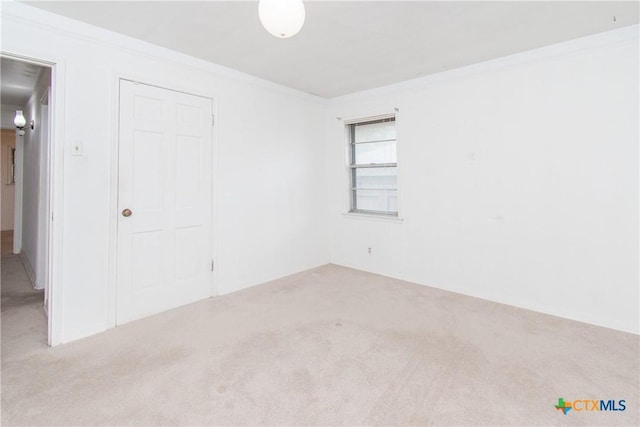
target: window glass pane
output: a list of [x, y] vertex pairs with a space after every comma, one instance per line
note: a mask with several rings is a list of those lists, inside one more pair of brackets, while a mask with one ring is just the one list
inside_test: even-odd
[[354, 173], [355, 175], [355, 187], [358, 189], [397, 189], [397, 167], [383, 167], [379, 168], [375, 167], [376, 168], [356, 168]]
[[[352, 210], [356, 211], [397, 215], [397, 176], [396, 133], [395, 120], [391, 118], [380, 121], [359, 123], [348, 125], [350, 134], [352, 164], [351, 173], [352, 197]], [[378, 166], [383, 164], [392, 164], [395, 166]], [[367, 166], [373, 167], [359, 167], [358, 165]]]
[[383, 140], [396, 139], [395, 121], [390, 121], [386, 122], [382, 122], [367, 124], [359, 124], [353, 125], [355, 128], [355, 138], [354, 142], [378, 141]]
[[356, 210], [392, 213], [397, 213], [397, 191], [393, 190], [355, 190]]
[[354, 145], [355, 153], [355, 157], [354, 164], [390, 163], [397, 163], [396, 150], [396, 140], [384, 142], [374, 143], [358, 144]]

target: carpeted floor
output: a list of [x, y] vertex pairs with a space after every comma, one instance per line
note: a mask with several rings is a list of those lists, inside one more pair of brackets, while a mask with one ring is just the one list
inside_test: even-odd
[[[639, 337], [438, 290], [333, 265], [324, 266], [243, 291], [197, 303], [120, 327], [96, 336], [54, 348], [45, 347], [45, 326], [40, 297], [30, 291], [19, 261], [14, 256], [2, 259], [2, 425], [505, 425], [639, 425]], [[553, 408], [559, 399], [626, 399], [626, 412], [561, 412]]]
[[1, 250], [0, 251], [2, 256], [8, 255], [12, 253], [13, 245], [13, 230], [6, 230], [0, 232], [0, 246]]

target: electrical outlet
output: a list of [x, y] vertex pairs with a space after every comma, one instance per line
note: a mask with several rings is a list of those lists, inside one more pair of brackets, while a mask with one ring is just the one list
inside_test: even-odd
[[368, 253], [371, 254], [372, 254], [372, 247], [368, 247]]

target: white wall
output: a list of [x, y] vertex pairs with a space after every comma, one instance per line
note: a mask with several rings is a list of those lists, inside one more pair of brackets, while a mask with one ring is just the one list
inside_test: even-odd
[[[330, 190], [331, 262], [595, 324], [637, 333], [638, 329], [638, 126], [638, 25], [428, 77], [333, 100], [327, 116], [328, 158], [328, 182]], [[350, 118], [391, 112], [397, 106], [401, 216], [404, 222], [374, 221], [343, 216], [348, 207], [343, 125], [336, 117]]]
[[[139, 41], [12, 2], [2, 2], [2, 51], [38, 58], [54, 58], [64, 69], [64, 145], [62, 260], [62, 338], [63, 343], [104, 330], [112, 325], [114, 288], [109, 269], [112, 255], [111, 222], [116, 207], [110, 197], [116, 181], [113, 167], [117, 131], [115, 118], [116, 76], [122, 74], [142, 81], [214, 96], [217, 104], [218, 192], [216, 202], [217, 283], [222, 294], [329, 262], [327, 237], [324, 171], [324, 100]], [[83, 141], [84, 156], [71, 156], [71, 143]]]
[[[42, 217], [46, 217], [45, 205], [46, 189], [42, 186], [41, 179], [45, 171], [46, 159], [42, 157], [43, 143], [42, 139], [43, 129], [43, 120], [40, 113], [41, 109], [41, 98], [50, 89], [51, 75], [50, 69], [43, 68], [29, 101], [23, 110], [27, 125], [24, 136], [20, 138], [23, 152], [22, 191], [21, 253], [33, 278], [35, 288], [44, 289], [42, 273], [40, 266], [44, 261], [39, 247], [44, 239], [40, 229], [40, 224]], [[36, 122], [33, 130], [28, 126], [32, 119]]]
[[15, 190], [15, 184], [10, 183], [10, 166], [11, 164], [9, 148], [15, 148], [15, 129], [2, 130], [2, 138], [0, 146], [1, 151], [0, 182], [0, 197], [1, 209], [0, 213], [1, 231], [13, 230], [14, 224], [14, 212]]

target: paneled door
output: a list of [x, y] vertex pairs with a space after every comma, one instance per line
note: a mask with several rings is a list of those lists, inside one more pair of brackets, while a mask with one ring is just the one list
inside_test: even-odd
[[212, 99], [120, 79], [119, 140], [117, 275], [116, 322], [121, 324], [211, 296], [213, 288], [212, 227]]

